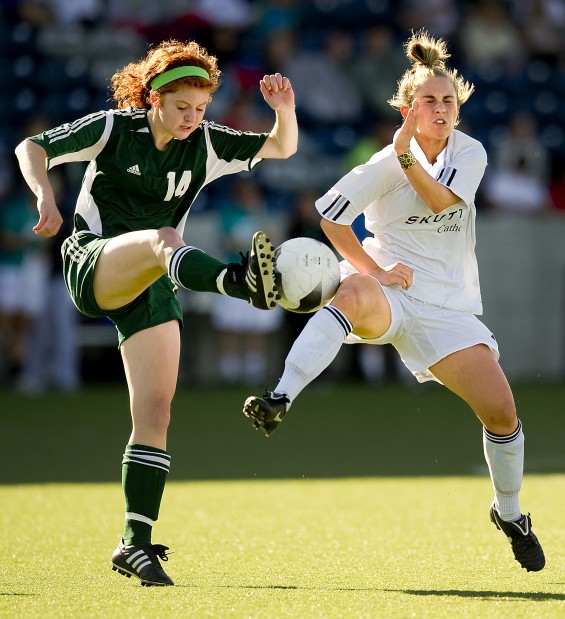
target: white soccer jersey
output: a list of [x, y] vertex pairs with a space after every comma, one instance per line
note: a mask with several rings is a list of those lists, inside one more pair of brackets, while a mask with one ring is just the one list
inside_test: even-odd
[[438, 214], [433, 213], [412, 187], [401, 168], [391, 144], [377, 153], [366, 163], [355, 168], [347, 174], [330, 190], [316, 202], [316, 207], [323, 217], [338, 224], [351, 225], [358, 215], [364, 212], [366, 229], [375, 236], [364, 239], [363, 246], [382, 268], [399, 261], [414, 269], [413, 284], [405, 293], [415, 298], [438, 306], [481, 314], [482, 310], [477, 263], [475, 253], [475, 195], [488, 161], [485, 150], [478, 141], [455, 129], [450, 135], [447, 146], [440, 154], [434, 164], [430, 165], [414, 137], [409, 148], [428, 173], [453, 191], [462, 200]]

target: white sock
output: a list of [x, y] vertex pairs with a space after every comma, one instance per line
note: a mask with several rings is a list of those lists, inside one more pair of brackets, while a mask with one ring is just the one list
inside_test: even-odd
[[505, 436], [495, 435], [483, 428], [483, 442], [485, 458], [489, 469], [495, 494], [495, 506], [502, 520], [509, 521], [519, 520], [521, 513], [518, 496], [520, 491], [523, 474], [524, 448], [524, 435], [522, 431], [522, 424], [518, 420], [518, 427], [512, 434]]
[[284, 372], [275, 390], [280, 393], [285, 393], [291, 401], [333, 361], [340, 349], [345, 339], [352, 330], [352, 325], [342, 312], [329, 304], [317, 312], [308, 322], [294, 343], [286, 359]]

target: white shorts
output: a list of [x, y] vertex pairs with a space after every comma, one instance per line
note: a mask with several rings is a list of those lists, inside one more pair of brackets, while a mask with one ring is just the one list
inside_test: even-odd
[[429, 370], [431, 366], [452, 353], [480, 344], [487, 344], [498, 359], [499, 355], [498, 345], [493, 334], [473, 313], [439, 307], [410, 297], [402, 289], [382, 286], [383, 290], [391, 308], [391, 325], [383, 336], [373, 339], [364, 339], [351, 333], [346, 339], [344, 343], [371, 344], [392, 344], [399, 353], [402, 361], [420, 383], [432, 380], [440, 382]]

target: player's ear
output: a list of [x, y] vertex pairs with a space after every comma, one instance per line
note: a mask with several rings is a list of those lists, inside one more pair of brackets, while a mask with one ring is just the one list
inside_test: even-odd
[[401, 106], [400, 111], [401, 114], [403, 119], [405, 119], [408, 113], [409, 109], [409, 108], [405, 106]]
[[149, 101], [152, 107], [160, 107], [161, 104], [160, 99], [156, 92], [152, 90], [149, 95]]

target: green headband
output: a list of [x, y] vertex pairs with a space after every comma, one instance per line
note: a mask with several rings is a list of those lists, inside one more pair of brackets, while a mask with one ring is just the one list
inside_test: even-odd
[[166, 71], [154, 78], [150, 83], [150, 85], [153, 90], [157, 90], [163, 86], [173, 81], [186, 77], [198, 76], [209, 80], [210, 78], [209, 73], [203, 68], [195, 66], [183, 66], [175, 68]]

